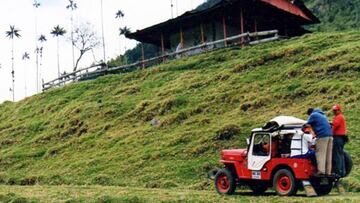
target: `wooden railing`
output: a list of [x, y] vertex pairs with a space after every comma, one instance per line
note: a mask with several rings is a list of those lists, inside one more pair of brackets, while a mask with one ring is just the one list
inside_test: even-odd
[[148, 59], [134, 63], [121, 66], [117, 67], [108, 67], [105, 63], [93, 65], [89, 67], [78, 70], [68, 74], [65, 74], [53, 80], [43, 84], [43, 91], [47, 90], [51, 88], [61, 86], [72, 82], [92, 79], [103, 75], [117, 73], [126, 72], [138, 69], [139, 68], [143, 68], [164, 62], [165, 60], [198, 54], [208, 51], [229, 46], [235, 46], [239, 45], [243, 46], [248, 45], [252, 45], [278, 40], [279, 38], [277, 30], [271, 30], [269, 31], [264, 31], [252, 33], [245, 33], [227, 38], [211, 42], [204, 43], [193, 47], [187, 48], [177, 51], [171, 53], [167, 53], [160, 56]]

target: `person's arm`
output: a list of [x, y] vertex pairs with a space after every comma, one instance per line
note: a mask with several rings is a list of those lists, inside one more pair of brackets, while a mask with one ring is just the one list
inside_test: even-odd
[[316, 118], [316, 115], [312, 114], [311, 114], [308, 119], [306, 123], [306, 125], [308, 125], [313, 126], [315, 122]]
[[341, 123], [340, 118], [336, 116], [337, 117], [334, 117], [332, 124], [333, 130], [336, 130], [340, 127]]
[[317, 136], [313, 129], [314, 128], [310, 128], [310, 134], [312, 135], [312, 139], [315, 139]]

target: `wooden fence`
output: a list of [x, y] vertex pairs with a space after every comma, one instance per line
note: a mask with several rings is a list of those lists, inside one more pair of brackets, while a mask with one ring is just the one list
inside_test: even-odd
[[68, 74], [65, 74], [53, 80], [43, 84], [43, 90], [45, 91], [51, 88], [61, 86], [73, 82], [94, 79], [100, 76], [110, 74], [120, 73], [132, 71], [140, 68], [145, 68], [153, 65], [158, 64], [170, 59], [177, 58], [199, 54], [208, 51], [225, 47], [232, 46], [238, 46], [253, 45], [277, 40], [280, 38], [277, 30], [269, 30], [271, 31], [266, 31], [251, 33], [245, 33], [238, 35], [215, 41], [211, 42], [204, 43], [193, 47], [187, 48], [177, 51], [171, 53], [167, 53], [160, 56], [140, 61], [135, 63], [117, 67], [108, 67], [105, 63], [93, 65], [89, 67], [78, 70]]

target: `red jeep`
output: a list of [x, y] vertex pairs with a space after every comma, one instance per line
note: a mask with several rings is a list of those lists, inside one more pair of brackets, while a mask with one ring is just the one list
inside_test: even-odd
[[[224, 164], [224, 168], [213, 172], [212, 178], [214, 178], [215, 186], [218, 193], [223, 194], [233, 194], [237, 186], [249, 186], [253, 193], [258, 194], [264, 193], [269, 187], [273, 187], [277, 194], [283, 196], [288, 196], [296, 194], [297, 190], [309, 186], [315, 191], [317, 195], [325, 195], [331, 192], [334, 183], [338, 181], [339, 177], [315, 177], [316, 170], [316, 160], [308, 158], [291, 158], [291, 153], [295, 150], [303, 150], [303, 137], [306, 133], [302, 128], [306, 121], [297, 118], [286, 116], [280, 116], [272, 120], [262, 128], [254, 129], [248, 141], [248, 149], [244, 149], [222, 150], [220, 163]], [[346, 171], [347, 176], [351, 171], [352, 163], [350, 156], [345, 152]]]

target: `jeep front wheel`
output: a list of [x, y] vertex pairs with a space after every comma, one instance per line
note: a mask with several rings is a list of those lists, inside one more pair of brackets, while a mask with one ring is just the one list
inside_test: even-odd
[[225, 169], [222, 169], [218, 171], [215, 177], [215, 185], [216, 189], [219, 194], [224, 194], [231, 195], [235, 192], [236, 186], [236, 184], [235, 179], [233, 175], [229, 170]]
[[281, 169], [275, 173], [273, 180], [273, 185], [274, 189], [278, 195], [283, 196], [290, 196], [295, 194], [297, 190], [297, 188], [295, 178], [291, 171], [290, 171], [287, 169]]

